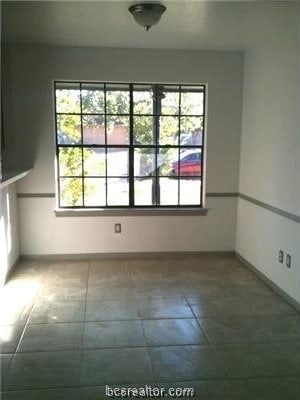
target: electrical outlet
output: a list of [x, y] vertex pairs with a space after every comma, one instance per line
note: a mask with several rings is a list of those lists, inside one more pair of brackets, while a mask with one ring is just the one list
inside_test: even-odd
[[287, 268], [291, 268], [291, 256], [292, 255], [288, 254], [286, 256], [286, 266]]
[[115, 233], [121, 233], [121, 224], [120, 223], [116, 223], [115, 226]]
[[279, 263], [283, 264], [284, 258], [284, 254], [283, 250], [279, 250], [279, 256], [278, 257]]

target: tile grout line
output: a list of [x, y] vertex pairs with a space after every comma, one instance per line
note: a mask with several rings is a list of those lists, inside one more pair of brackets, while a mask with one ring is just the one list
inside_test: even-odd
[[141, 325], [141, 330], [142, 328], [143, 335], [145, 342], [146, 350], [148, 357], [149, 362], [152, 376], [153, 381], [155, 381], [155, 377], [153, 364], [152, 361], [148, 344], [146, 336], [143, 321], [142, 323], [143, 320], [140, 313], [139, 308], [137, 303], [138, 299], [136, 295], [136, 290], [133, 279], [132, 272], [131, 268], [129, 268], [129, 260], [126, 261], [131, 283], [133, 288], [134, 293], [135, 303], [137, 314], [139, 316], [139, 320]]
[[78, 379], [78, 386], [80, 393], [80, 398], [81, 396], [81, 379], [83, 366], [84, 352], [85, 351], [84, 344], [85, 327], [86, 321], [87, 302], [88, 296], [88, 292], [90, 276], [91, 264], [91, 260], [87, 260], [88, 264], [87, 276], [86, 287], [85, 304], [83, 320], [84, 319], [83, 323], [81, 344], [80, 355], [79, 378]]
[[42, 281], [41, 288], [40, 287], [37, 294], [34, 298], [34, 300], [31, 308], [29, 313], [21, 335], [15, 350], [14, 355], [18, 353], [19, 353], [19, 349], [24, 336], [31, 317], [36, 304], [37, 300], [38, 299], [40, 290], [43, 288], [45, 281], [47, 278], [49, 272], [50, 264], [49, 262], [48, 264], [47, 270], [46, 272], [42, 279]]
[[187, 301], [197, 322], [200, 329], [209, 344], [212, 351], [215, 355], [217, 358], [219, 365], [220, 365], [225, 377], [229, 378], [229, 376], [223, 364], [219, 355], [216, 351], [212, 342], [211, 341], [209, 336], [205, 331], [195, 313], [187, 297]]

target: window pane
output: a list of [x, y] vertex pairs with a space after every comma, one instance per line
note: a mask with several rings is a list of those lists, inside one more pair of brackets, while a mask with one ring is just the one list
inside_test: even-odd
[[178, 145], [179, 119], [176, 117], [160, 117], [160, 140], [159, 144], [162, 145]]
[[129, 114], [129, 85], [110, 85], [112, 84], [106, 86], [106, 114]]
[[120, 148], [108, 148], [107, 151], [107, 176], [113, 176], [117, 177], [124, 176], [128, 176], [129, 174], [128, 163], [129, 165], [129, 153], [128, 149]]
[[104, 99], [104, 84], [82, 84], [82, 89], [81, 93], [82, 97], [82, 112], [89, 114], [105, 114]]
[[143, 116], [137, 117], [136, 115], [133, 119], [133, 132], [134, 144], [147, 145], [151, 145], [156, 142], [155, 141], [155, 137], [153, 127], [154, 122], [154, 118], [152, 117]]
[[[80, 82], [55, 82], [56, 114], [56, 125], [59, 195], [62, 207], [90, 207], [127, 206], [133, 203], [137, 206], [176, 206], [201, 205], [202, 151], [204, 131], [204, 101], [205, 85], [155, 84], [139, 84]], [[129, 182], [133, 183], [133, 199], [129, 198]]]
[[142, 179], [135, 179], [134, 182], [134, 201], [135, 205], [140, 206], [152, 206], [152, 188], [154, 184], [155, 186], [155, 179], [157, 178], [146, 178]]
[[107, 179], [107, 204], [110, 206], [128, 206], [129, 204], [129, 183], [127, 178], [109, 178], [111, 179]]
[[107, 117], [107, 144], [113, 144], [124, 145], [129, 143], [129, 117], [120, 116], [117, 116], [113, 117]]
[[183, 145], [202, 145], [203, 141], [203, 118], [201, 117], [182, 117], [180, 120], [181, 125], [180, 126], [181, 133], [180, 134], [180, 144]]
[[85, 178], [84, 181], [84, 198], [85, 206], [105, 206], [106, 204], [106, 182], [104, 178]]
[[96, 144], [101, 145], [105, 144], [105, 120], [104, 116], [86, 116], [82, 118], [83, 128], [83, 140], [84, 144]]
[[164, 92], [164, 96], [161, 101], [161, 114], [175, 115], [179, 114], [179, 88], [180, 87], [176, 86], [171, 88], [169, 87], [165, 88]]
[[64, 83], [56, 84], [56, 113], [80, 113], [80, 85], [78, 84]]
[[60, 205], [64, 207], [71, 206], [82, 206], [83, 204], [82, 191], [82, 179], [80, 178], [62, 178], [59, 180], [60, 184]]
[[156, 164], [155, 149], [144, 148], [134, 149], [134, 175], [137, 176], [150, 176], [155, 175], [156, 171]]
[[165, 178], [159, 178], [160, 192], [160, 205], [178, 205], [178, 181], [177, 179]]
[[202, 172], [202, 162], [201, 149], [197, 149], [186, 149], [180, 153], [179, 158], [172, 162], [172, 176], [201, 176]]
[[75, 148], [69, 147], [67, 148], [59, 148], [59, 175], [62, 176], [81, 176], [82, 172], [82, 152], [81, 148]]
[[202, 92], [189, 91], [189, 90], [188, 86], [186, 89], [182, 88], [181, 99], [181, 115], [203, 115], [204, 107], [203, 108], [204, 102], [204, 93]]
[[57, 140], [58, 144], [77, 144], [81, 143], [81, 123], [80, 116], [70, 115], [57, 115]]
[[180, 181], [180, 205], [199, 205], [200, 203], [201, 186], [201, 182], [200, 178], [181, 178]]
[[152, 114], [153, 112], [153, 94], [151, 85], [147, 86], [143, 86], [135, 85], [133, 91], [133, 110], [134, 114]]
[[85, 148], [84, 150], [83, 148], [84, 166], [84, 174], [90, 176], [105, 176], [106, 174], [106, 156], [105, 149], [101, 148]]
[[158, 171], [160, 176], [172, 176], [172, 169], [173, 161], [178, 159], [178, 148], [158, 148], [157, 161], [157, 162], [159, 169]]

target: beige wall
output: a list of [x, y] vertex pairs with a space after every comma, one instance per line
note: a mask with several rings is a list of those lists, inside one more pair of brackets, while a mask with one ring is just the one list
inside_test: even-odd
[[[300, 112], [299, 13], [296, 2], [284, 5], [278, 4], [262, 6], [252, 18], [255, 22], [252, 28], [254, 33], [245, 56], [243, 110], [239, 191], [244, 194], [296, 216], [300, 216], [300, 186], [299, 182], [300, 164]], [[237, 251], [276, 284], [300, 302], [299, 284], [300, 280], [300, 224], [239, 198], [238, 204]], [[292, 268], [288, 269], [277, 261], [279, 248], [292, 255]]]
[[2, 188], [0, 188], [0, 286], [3, 284], [11, 268], [15, 263], [19, 257], [19, 248], [18, 215], [15, 183], [10, 185]]
[[[6, 154], [6, 164], [17, 162], [27, 166], [33, 164], [34, 169], [30, 176], [18, 184], [18, 193], [55, 193], [53, 92], [52, 83], [54, 79], [151, 82], [207, 83], [208, 87], [207, 154], [206, 192], [236, 192], [238, 187], [238, 176], [242, 91], [243, 54], [239, 52], [207, 52], [187, 51], [79, 48], [12, 46], [5, 50], [6, 69], [8, 78], [7, 85], [10, 95], [6, 106], [8, 130], [12, 133], [10, 147], [14, 154]], [[148, 251], [221, 251], [234, 249], [236, 224], [236, 198], [220, 198], [208, 198], [206, 206], [210, 209], [207, 216], [187, 217], [183, 216], [163, 217], [130, 217], [56, 218], [54, 212], [54, 199], [44, 198], [19, 198], [21, 245], [21, 254], [82, 253]], [[123, 231], [120, 236], [113, 233], [115, 221], [123, 223]]]

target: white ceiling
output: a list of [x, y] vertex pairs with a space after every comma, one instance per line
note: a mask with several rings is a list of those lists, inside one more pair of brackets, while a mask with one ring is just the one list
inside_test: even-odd
[[2, 1], [2, 41], [6, 43], [26, 43], [77, 46], [154, 48], [216, 50], [241, 50], [246, 47], [253, 30], [252, 19], [257, 17], [261, 12], [268, 14], [270, 7], [279, 13], [293, 1], [263, 1], [259, 0], [219, 1], [161, 0], [167, 9], [160, 22], [147, 32], [137, 25], [128, 11], [128, 7], [136, 1], [111, 1], [22, 1], [18, 2], [8, 1]]

